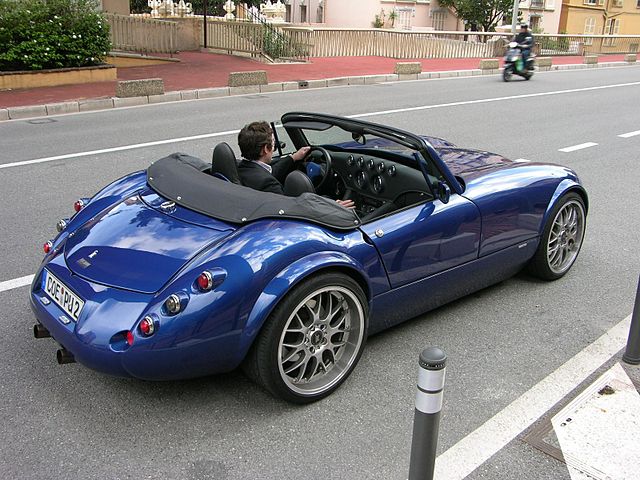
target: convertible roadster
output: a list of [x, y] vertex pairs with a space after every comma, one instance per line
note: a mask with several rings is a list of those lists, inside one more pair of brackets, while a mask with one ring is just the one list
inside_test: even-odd
[[[513, 275], [524, 268], [541, 279], [556, 280], [566, 274], [576, 260], [584, 237], [588, 198], [575, 172], [557, 165], [512, 161], [493, 153], [459, 148], [441, 139], [413, 134], [383, 125], [322, 114], [288, 113], [281, 118], [282, 128], [274, 129], [279, 156], [283, 155], [285, 135], [294, 149], [311, 145], [311, 155], [284, 182], [285, 195], [256, 191], [240, 184], [234, 151], [224, 142], [215, 147], [211, 164], [184, 154], [174, 154], [154, 162], [146, 171], [135, 172], [76, 202], [74, 216], [57, 222], [58, 236], [44, 244], [45, 256], [31, 287], [30, 302], [37, 319], [33, 334], [38, 338], [51, 336], [62, 346], [57, 352], [58, 363], [79, 362], [100, 372], [149, 380], [171, 380], [230, 371], [240, 366], [256, 382], [278, 397], [300, 404], [317, 400], [336, 390], [355, 368], [368, 336]], [[342, 208], [335, 199], [353, 199], [356, 209]]]

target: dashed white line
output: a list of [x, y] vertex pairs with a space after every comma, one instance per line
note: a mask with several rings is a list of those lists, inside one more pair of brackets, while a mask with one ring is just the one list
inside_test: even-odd
[[439, 456], [436, 461], [434, 478], [441, 480], [462, 480], [504, 447], [567, 395], [578, 385], [624, 347], [628, 336], [631, 314], [581, 351], [481, 426]]
[[635, 136], [640, 135], [640, 130], [638, 130], [636, 131], [630, 132], [618, 135], [618, 137], [625, 138], [627, 138]]
[[10, 290], [31, 284], [34, 276], [34, 274], [21, 277], [6, 281], [0, 282], [0, 292]]
[[599, 144], [592, 142], [587, 142], [585, 143], [584, 143], [559, 149], [560, 152], [564, 152], [566, 153], [584, 149], [587, 148], [594, 147], [592, 146], [596, 146]]

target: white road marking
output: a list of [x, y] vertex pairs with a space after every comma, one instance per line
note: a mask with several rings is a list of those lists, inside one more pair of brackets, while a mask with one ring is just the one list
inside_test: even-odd
[[6, 281], [0, 282], [0, 292], [10, 290], [21, 287], [26, 285], [30, 285], [34, 277], [33, 273], [32, 275], [29, 275], [21, 277]]
[[598, 144], [593, 142], [587, 142], [585, 143], [584, 143], [559, 149], [560, 152], [564, 152], [566, 153], [575, 151], [595, 146], [599, 145]]
[[61, 155], [11, 163], [4, 164], [0, 164], [0, 169], [35, 164], [81, 157], [129, 150], [153, 146], [190, 141], [198, 140], [228, 135], [238, 134], [239, 130], [231, 130], [227, 131], [183, 137], [136, 144], [122, 146], [90, 151]]
[[439, 480], [462, 480], [503, 448], [574, 389], [579, 384], [624, 347], [627, 339], [631, 317], [631, 314], [581, 351], [477, 429], [462, 439], [438, 457], [436, 463], [435, 477]]
[[640, 468], [640, 396], [632, 382], [620, 364], [616, 363], [613, 367], [592, 384], [552, 418], [551, 422], [557, 437], [572, 480], [614, 479], [621, 480], [638, 480]]
[[530, 160], [522, 158], [518, 158], [518, 159], [513, 160], [513, 162], [518, 163], [529, 163], [530, 161]]
[[640, 81], [627, 83], [599, 86], [544, 92], [517, 95], [465, 101], [447, 103], [443, 104], [420, 106], [366, 113], [348, 116], [348, 118], [360, 118], [372, 116], [385, 115], [412, 111], [416, 111], [447, 107], [486, 103], [510, 100], [563, 94], [581, 92], [640, 85]]
[[625, 138], [627, 138], [635, 136], [640, 135], [640, 130], [638, 130], [636, 131], [630, 132], [618, 135], [618, 137]]
[[[347, 116], [347, 118], [361, 118], [386, 115], [397, 113], [416, 111], [495, 102], [527, 98], [608, 89], [640, 85], [640, 81], [627, 83], [572, 89], [499, 97], [439, 104], [419, 106], [373, 112], [363, 113]], [[166, 144], [199, 140], [221, 136], [237, 134], [239, 130], [226, 131], [185, 137], [114, 147], [91, 151], [74, 153], [56, 156], [10, 163], [0, 164], [0, 169], [75, 158], [135, 149]]]

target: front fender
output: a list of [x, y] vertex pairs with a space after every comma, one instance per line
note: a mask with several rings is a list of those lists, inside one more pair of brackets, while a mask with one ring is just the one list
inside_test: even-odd
[[270, 281], [259, 296], [248, 317], [247, 322], [241, 336], [239, 347], [242, 357], [244, 357], [267, 318], [275, 307], [293, 287], [301, 281], [320, 270], [334, 268], [348, 269], [366, 285], [365, 293], [370, 303], [372, 296], [372, 288], [370, 280], [366, 275], [364, 267], [356, 260], [345, 253], [328, 251], [316, 253], [306, 256], [289, 265]]
[[588, 196], [583, 186], [575, 180], [571, 179], [565, 179], [559, 183], [550, 200], [542, 221], [540, 228], [540, 234], [542, 234], [553, 209], [556, 205], [560, 198], [571, 191], [574, 191], [579, 194], [583, 198], [585, 205], [585, 214], [587, 213], [589, 205], [588, 204]]

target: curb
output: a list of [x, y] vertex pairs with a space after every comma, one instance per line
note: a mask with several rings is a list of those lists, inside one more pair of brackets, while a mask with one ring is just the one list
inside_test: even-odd
[[[502, 69], [470, 70], [456, 70], [436, 72], [425, 72], [417, 74], [385, 74], [339, 77], [316, 80], [303, 80], [271, 83], [264, 85], [233, 87], [223, 87], [196, 89], [169, 92], [159, 95], [143, 96], [123, 98], [117, 97], [100, 98], [17, 107], [0, 108], [0, 121], [12, 120], [91, 111], [96, 111], [115, 108], [190, 100], [215, 98], [251, 94], [269, 93], [285, 91], [332, 87], [336, 86], [367, 85], [390, 82], [487, 75], [499, 74]], [[639, 64], [621, 61], [592, 64], [579, 64], [557, 65], [539, 68], [539, 71], [552, 71], [603, 68], [622, 66], [633, 66]]]

